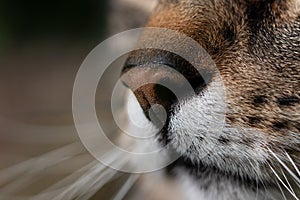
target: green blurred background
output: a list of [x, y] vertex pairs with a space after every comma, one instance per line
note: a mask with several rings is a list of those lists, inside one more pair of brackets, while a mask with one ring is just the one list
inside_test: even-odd
[[70, 1], [66, 0], [54, 1], [46, 0], [42, 1], [34, 0], [23, 1], [17, 0], [0, 0], [0, 48], [4, 51], [5, 49], [10, 47], [28, 45], [28, 43], [40, 41], [40, 40], [72, 42], [76, 41], [85, 42], [92, 42], [99, 41], [107, 31], [106, 27], [108, 9], [109, 9], [107, 0], [78, 0]]

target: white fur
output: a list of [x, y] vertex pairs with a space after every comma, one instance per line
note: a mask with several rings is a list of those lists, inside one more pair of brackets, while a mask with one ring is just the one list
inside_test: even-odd
[[[178, 152], [188, 157], [192, 161], [196, 163], [200, 161], [208, 165], [214, 165], [227, 172], [234, 172], [242, 176], [249, 176], [254, 178], [259, 177], [264, 177], [264, 175], [259, 168], [259, 163], [264, 162], [268, 157], [266, 152], [267, 150], [263, 147], [268, 141], [264, 135], [252, 130], [239, 129], [225, 124], [225, 117], [226, 109], [224, 97], [220, 88], [221, 84], [214, 82], [214, 84], [209, 86], [208, 90], [204, 91], [201, 96], [195, 96], [185, 101], [178, 104], [175, 109], [174, 116], [171, 116], [170, 125], [170, 134], [171, 142]], [[221, 136], [231, 141], [225, 145], [220, 144], [218, 140]], [[252, 145], [242, 143], [241, 141], [246, 138], [255, 139]], [[186, 152], [187, 149], [192, 146], [194, 151], [190, 152]], [[203, 138], [203, 140], [198, 140], [199, 136]]]

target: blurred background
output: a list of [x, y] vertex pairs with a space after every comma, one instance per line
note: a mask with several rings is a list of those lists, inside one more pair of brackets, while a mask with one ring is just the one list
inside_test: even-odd
[[[102, 41], [112, 35], [131, 28], [142, 27], [155, 4], [155, 0], [96, 0], [52, 1], [46, 0], [42, 1], [34, 0], [25, 1], [9, 0], [0, 0], [0, 158], [0, 199], [35, 199], [49, 199], [70, 190], [82, 195], [87, 188], [95, 190], [89, 195], [84, 198], [77, 195], [69, 196], [60, 196], [60, 199], [109, 199], [114, 196], [114, 190], [118, 185], [122, 185], [126, 178], [119, 177], [116, 181], [102, 188], [101, 192], [96, 191], [100, 188], [95, 187], [99, 182], [89, 185], [84, 182], [84, 173], [92, 169], [96, 169], [97, 165], [81, 144], [76, 133], [72, 116], [72, 90], [76, 74], [82, 62], [89, 52]], [[85, 188], [77, 188], [71, 187], [78, 177]], [[44, 191], [48, 192], [49, 196], [37, 196]], [[74, 177], [75, 171], [78, 176]]]
[[[7, 148], [15, 148], [4, 140], [14, 136], [26, 138], [22, 131], [15, 133], [8, 132], [15, 132], [7, 127], [11, 123], [52, 126], [69, 125], [73, 124], [71, 105], [72, 88], [76, 74], [82, 62], [89, 52], [103, 40], [114, 34], [128, 29], [142, 26], [147, 17], [147, 10], [135, 0], [82, 0], [68, 1], [64, 0], [56, 1], [42, 1], [32, 0], [28, 1], [6, 0], [0, 0], [0, 112], [0, 116], [3, 122], [0, 133], [2, 135], [0, 149], [7, 147], [1, 151], [1, 168], [16, 162], [10, 155], [7, 159], [5, 151], [11, 152], [20, 150], [24, 154], [32, 149], [19, 148], [12, 150]], [[153, 0], [147, 0], [152, 4]]]
[[[1, 117], [34, 123], [69, 123], [68, 117], [63, 119], [57, 119], [57, 112], [69, 113], [71, 107], [70, 100], [74, 77], [81, 63], [87, 54], [97, 45], [103, 40], [116, 33], [132, 28], [142, 26], [146, 19], [147, 15], [144, 8], [140, 8], [136, 0], [76, 0], [71, 2], [66, 0], [56, 1], [41, 1], [33, 0], [27, 1], [5, 0], [0, 0], [0, 71], [1, 80], [0, 88], [1, 94], [0, 103]], [[46, 122], [41, 122], [44, 117], [53, 119]]]

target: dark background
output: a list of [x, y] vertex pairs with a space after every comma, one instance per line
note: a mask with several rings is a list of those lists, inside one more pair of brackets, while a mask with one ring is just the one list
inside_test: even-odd
[[106, 31], [105, 27], [106, 27], [108, 7], [108, 1], [104, 0], [76, 0], [72, 1], [66, 0], [58, 0], [54, 1], [46, 0], [42, 1], [34, 0], [25, 1], [15, 0], [0, 0], [0, 35], [1, 49], [18, 45], [28, 45], [29, 42], [33, 42], [38, 40], [65, 41], [74, 42], [74, 40], [85, 41], [99, 40], [99, 37], [103, 36]]
[[[30, 0], [26, 1], [16, 0], [0, 0], [0, 117], [16, 120], [26, 123], [67, 124], [73, 124], [71, 108], [72, 98], [72, 89], [77, 71], [84, 59], [94, 47], [113, 34], [132, 28], [143, 26], [147, 16], [145, 9], [149, 8], [147, 2], [154, 2], [154, 0], [146, 0], [142, 3], [138, 0], [51, 0]], [[0, 130], [0, 134], [4, 132]]]
[[72, 1], [62, 0], [51, 1], [47, 0], [42, 1], [34, 0], [25, 1], [15, 0], [0, 0], [0, 110], [0, 116], [9, 119], [20, 121], [26, 123], [63, 123], [72, 123], [71, 110], [71, 99], [73, 83], [78, 69], [87, 54], [97, 45], [109, 35], [107, 26], [110, 9], [109, 2], [105, 0], [76, 0]]

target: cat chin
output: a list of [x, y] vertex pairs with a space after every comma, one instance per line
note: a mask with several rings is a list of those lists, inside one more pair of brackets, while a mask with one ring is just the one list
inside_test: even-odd
[[[265, 183], [262, 184], [258, 182], [246, 182], [245, 180], [241, 181], [240, 179], [229, 176], [225, 174], [219, 173], [212, 169], [208, 168], [200, 173], [191, 172], [185, 167], [178, 167], [175, 172], [182, 186], [182, 190], [188, 200], [204, 199], [209, 200], [229, 199], [234, 200], [251, 200], [255, 199], [259, 200], [266, 199], [266, 200], [273, 199], [281, 199], [281, 194], [276, 188]], [[268, 189], [265, 188], [268, 187]]]
[[229, 180], [238, 184], [242, 184], [246, 186], [248, 188], [255, 186], [254, 190], [258, 187], [270, 186], [275, 184], [269, 179], [265, 179], [262, 177], [255, 177], [248, 174], [252, 173], [250, 172], [247, 174], [238, 174], [234, 172], [236, 171], [230, 171], [229, 169], [225, 170], [220, 168], [219, 167], [212, 164], [211, 165], [207, 165], [206, 163], [199, 161], [200, 162], [195, 162], [190, 160], [189, 157], [182, 156], [166, 168], [168, 169], [167, 170], [168, 174], [174, 175], [178, 175], [178, 170], [183, 171], [190, 176], [200, 180], [205, 179], [215, 178], [216, 179], [224, 179]]
[[276, 186], [276, 184], [262, 179], [250, 177], [241, 177], [233, 173], [229, 172], [223, 171], [214, 166], [209, 166], [202, 163], [193, 163], [189, 158], [182, 156], [175, 162], [167, 168], [167, 172], [172, 175], [176, 177], [181, 185], [182, 190], [185, 195], [185, 199], [192, 200], [204, 199], [209, 200], [222, 200], [226, 199], [237, 200], [243, 199], [244, 200], [252, 200], [254, 199], [258, 200], [281, 199], [282, 197], [280, 192]]

